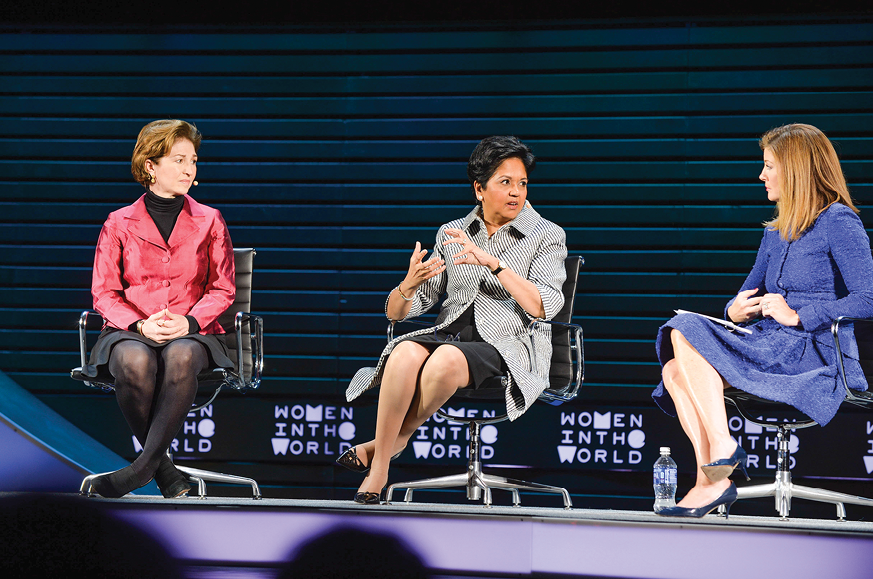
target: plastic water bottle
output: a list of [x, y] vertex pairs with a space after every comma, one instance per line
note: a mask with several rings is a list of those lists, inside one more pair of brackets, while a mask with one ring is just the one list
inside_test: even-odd
[[660, 456], [654, 464], [653, 479], [653, 483], [655, 496], [654, 509], [656, 513], [665, 508], [675, 506], [675, 497], [677, 486], [677, 465], [670, 455], [670, 447], [660, 447]]

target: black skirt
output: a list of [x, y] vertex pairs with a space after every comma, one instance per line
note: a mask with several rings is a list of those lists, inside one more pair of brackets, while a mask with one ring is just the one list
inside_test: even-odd
[[[109, 375], [108, 364], [112, 349], [118, 342], [126, 340], [135, 340], [148, 346], [158, 353], [171, 342], [157, 343], [138, 333], [106, 326], [101, 333], [90, 354], [89, 364], [84, 367], [82, 373], [86, 377], [95, 378], [99, 375]], [[190, 339], [205, 345], [209, 358], [209, 368], [219, 367], [233, 369], [235, 364], [230, 360], [224, 341], [215, 334], [209, 334], [203, 335], [196, 333], [177, 338], [176, 340]]]
[[493, 378], [508, 374], [508, 368], [496, 348], [484, 340], [476, 328], [473, 314], [474, 308], [472, 303], [456, 320], [443, 330], [435, 329], [433, 333], [414, 337], [408, 340], [422, 345], [432, 351], [441, 345], [449, 344], [458, 348], [465, 356], [471, 377], [473, 389], [498, 388], [504, 387], [500, 381]]

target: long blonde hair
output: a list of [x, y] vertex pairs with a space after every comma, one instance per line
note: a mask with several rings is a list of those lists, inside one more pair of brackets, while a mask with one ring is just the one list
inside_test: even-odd
[[763, 135], [759, 142], [761, 150], [769, 149], [780, 166], [780, 197], [777, 202], [775, 218], [763, 224], [771, 229], [778, 230], [784, 240], [793, 241], [812, 225], [820, 213], [837, 201], [858, 212], [851, 199], [836, 151], [824, 133], [815, 127], [807, 124], [789, 124], [772, 129]]

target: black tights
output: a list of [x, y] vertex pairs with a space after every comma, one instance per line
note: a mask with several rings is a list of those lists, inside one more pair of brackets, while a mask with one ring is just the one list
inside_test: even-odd
[[131, 464], [139, 482], [145, 484], [153, 475], [191, 408], [197, 389], [197, 375], [206, 368], [209, 358], [205, 346], [193, 340], [181, 339], [169, 343], [158, 353], [143, 343], [133, 340], [125, 340], [118, 343], [112, 349], [108, 366], [115, 379], [117, 401], [129, 426], [143, 448], [142, 454]]

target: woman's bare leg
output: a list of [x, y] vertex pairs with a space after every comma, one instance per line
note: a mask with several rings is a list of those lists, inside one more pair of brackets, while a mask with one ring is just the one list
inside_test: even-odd
[[[381, 384], [377, 410], [377, 433], [379, 429], [379, 423], [380, 417], [392, 416], [397, 413], [396, 408], [408, 409], [415, 392], [418, 379], [425, 362], [431, 353], [427, 348], [414, 342], [405, 341], [398, 344], [389, 356], [385, 368]], [[355, 446], [355, 452], [364, 465], [369, 465], [375, 452], [376, 439]], [[392, 448], [391, 457], [403, 448], [402, 444], [396, 450]]]
[[[431, 353], [427, 348], [414, 342], [405, 341], [398, 344], [391, 353], [386, 363], [381, 383], [378, 401], [375, 439], [357, 446], [356, 451], [363, 463], [372, 467], [382, 455], [386, 455], [384, 462], [387, 463], [393, 455], [401, 425], [415, 395], [419, 378], [424, 365]], [[380, 492], [381, 486], [370, 491], [368, 483], [373, 478], [368, 474], [359, 492]]]
[[398, 438], [398, 447], [403, 448], [421, 425], [429, 418], [459, 389], [470, 385], [471, 378], [466, 358], [459, 348], [449, 345], [439, 347], [427, 361], [422, 372], [419, 388], [405, 417]]
[[721, 376], [697, 351], [680, 332], [674, 329], [671, 333], [679, 375], [698, 414], [709, 442], [710, 452], [710, 461], [730, 457], [736, 448], [736, 443], [730, 436], [723, 393], [727, 385]]
[[695, 485], [678, 505], [685, 507], [703, 506], [716, 498], [731, 484], [727, 479], [714, 483], [705, 476], [700, 467], [719, 458], [728, 458], [737, 447], [729, 432], [723, 394], [726, 383], [721, 376], [697, 351], [678, 330], [672, 329], [671, 334], [675, 358], [665, 365], [663, 374], [665, 386], [673, 398], [681, 424], [693, 445], [697, 462], [697, 480]]
[[675, 405], [681, 426], [691, 442], [694, 450], [696, 462], [696, 484], [677, 505], [682, 507], [693, 508], [707, 504], [722, 493], [729, 485], [729, 481], [720, 481], [720, 483], [712, 483], [701, 470], [701, 466], [710, 462], [709, 441], [699, 416], [687, 392], [678, 370], [676, 360], [672, 359], [666, 363], [663, 369], [663, 378], [665, 387], [670, 393]]
[[[378, 493], [387, 483], [390, 458], [396, 452], [395, 448], [403, 448], [417, 428], [422, 424], [459, 389], [468, 385], [470, 377], [466, 359], [462, 352], [454, 346], [445, 345], [439, 347], [427, 357], [417, 378], [410, 396], [396, 397], [395, 402], [383, 409], [382, 399], [385, 394], [387, 375], [383, 378], [378, 411], [375, 444], [375, 449], [372, 456], [370, 472], [361, 485], [359, 492], [367, 492]], [[399, 403], [403, 400], [407, 400], [405, 408]], [[391, 417], [385, 416], [387, 410]], [[389, 391], [395, 389], [389, 386]]]

